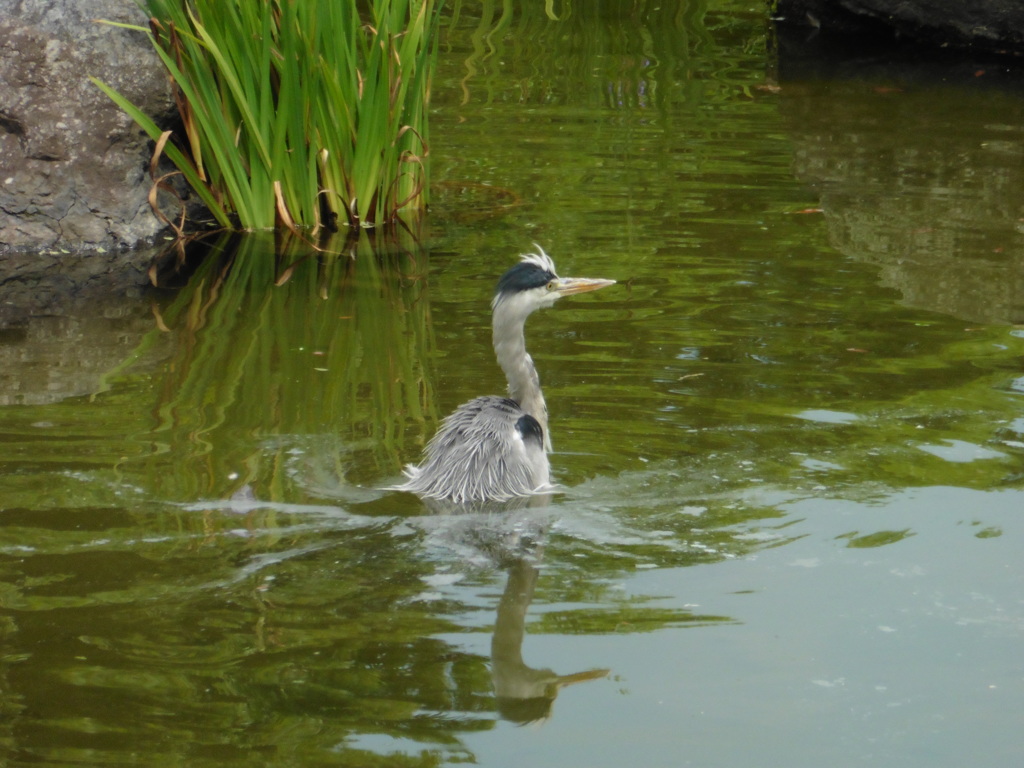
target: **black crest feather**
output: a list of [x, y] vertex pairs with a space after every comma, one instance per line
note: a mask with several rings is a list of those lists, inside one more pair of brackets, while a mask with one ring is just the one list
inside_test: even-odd
[[496, 294], [510, 294], [541, 287], [557, 277], [553, 272], [531, 261], [524, 261], [517, 264], [504, 273], [497, 283]]

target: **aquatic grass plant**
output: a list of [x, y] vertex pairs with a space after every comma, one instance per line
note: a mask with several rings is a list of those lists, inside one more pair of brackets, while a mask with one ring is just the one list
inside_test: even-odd
[[[441, 0], [370, 0], [366, 3], [299, 0], [143, 0], [151, 19], [148, 34], [171, 77], [184, 135], [168, 142], [168, 133], [105, 83], [93, 81], [143, 128], [169, 158], [222, 226], [252, 230], [287, 227], [381, 226], [423, 213], [428, 199], [428, 135], [427, 114]], [[155, 176], [153, 181], [165, 186], [165, 178]]]

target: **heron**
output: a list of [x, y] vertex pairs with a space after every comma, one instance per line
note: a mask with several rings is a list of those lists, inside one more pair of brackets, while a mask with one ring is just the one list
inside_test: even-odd
[[524, 328], [529, 315], [539, 309], [552, 306], [561, 297], [592, 291], [614, 284], [615, 280], [558, 277], [554, 263], [539, 245], [536, 252], [521, 255], [520, 261], [500, 277], [492, 301], [492, 336], [494, 351], [508, 382], [508, 396], [480, 396], [463, 404], [447, 417], [427, 446], [422, 464], [405, 468], [406, 481], [396, 488], [430, 499], [466, 504], [507, 501], [552, 490], [548, 454], [551, 450], [547, 408], [534, 362], [526, 350]]

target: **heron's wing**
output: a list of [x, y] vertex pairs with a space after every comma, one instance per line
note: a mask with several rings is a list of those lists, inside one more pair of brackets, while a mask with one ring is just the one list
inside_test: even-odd
[[429, 498], [450, 499], [459, 503], [477, 501], [501, 501], [534, 493], [549, 483], [548, 461], [543, 445], [543, 431], [538, 422], [523, 411], [516, 402], [507, 398], [488, 396], [475, 399], [464, 404], [444, 420], [438, 432], [427, 446], [425, 461], [418, 467], [412, 467], [407, 471], [408, 481], [399, 487]]

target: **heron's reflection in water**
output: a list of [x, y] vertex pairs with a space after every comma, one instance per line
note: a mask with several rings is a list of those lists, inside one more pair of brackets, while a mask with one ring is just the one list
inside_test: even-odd
[[537, 565], [543, 557], [544, 541], [553, 516], [547, 509], [551, 499], [550, 494], [540, 494], [500, 503], [477, 504], [471, 507], [430, 500], [423, 500], [435, 515], [420, 520], [431, 532], [434, 542], [462, 556], [464, 560], [479, 566], [499, 568], [507, 573], [506, 585], [497, 607], [497, 614], [491, 645], [491, 668], [498, 713], [501, 718], [521, 725], [546, 720], [551, 714], [554, 702], [561, 688], [573, 684], [607, 677], [610, 670], [601, 668], [561, 675], [549, 669], [529, 667], [523, 660], [522, 648], [526, 634], [526, 616], [534, 595], [539, 573]]
[[550, 717], [553, 705], [560, 689], [570, 684], [602, 678], [608, 675], [609, 669], [593, 669], [566, 675], [559, 675], [549, 669], [535, 669], [526, 665], [522, 658], [526, 613], [532, 600], [539, 571], [533, 564], [523, 558], [507, 566], [508, 580], [498, 606], [496, 623], [491, 645], [492, 674], [499, 715], [504, 719], [521, 724], [544, 720]]

